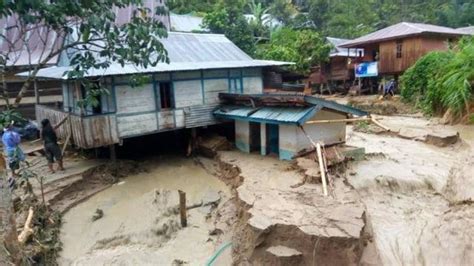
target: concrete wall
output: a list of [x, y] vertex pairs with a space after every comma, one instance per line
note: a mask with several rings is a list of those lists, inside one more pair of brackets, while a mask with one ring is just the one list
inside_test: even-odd
[[[332, 123], [330, 124], [307, 124], [303, 126], [308, 135], [315, 141], [319, 141], [327, 145], [338, 143], [345, 142], [346, 138], [346, 123]], [[322, 120], [341, 119], [345, 119], [347, 115], [334, 112], [323, 110], [321, 110], [312, 118], [308, 121]], [[298, 128], [297, 135], [297, 152], [305, 148], [310, 148], [311, 144], [307, 138], [302, 131]]]
[[[304, 149], [308, 149], [312, 148], [311, 143], [299, 127], [292, 125], [280, 125], [279, 138], [279, 157], [283, 160], [290, 160], [295, 154]], [[335, 123], [333, 124], [307, 124], [303, 126], [306, 132], [315, 143], [319, 141], [326, 145], [345, 142], [346, 134], [346, 123]], [[323, 110], [321, 110], [312, 118], [308, 121], [322, 120], [341, 119], [347, 118], [344, 114]]]
[[249, 122], [236, 120], [235, 123], [235, 141], [236, 147], [240, 150], [244, 152], [250, 153], [250, 138], [249, 133], [250, 131]]
[[266, 155], [267, 153], [267, 149], [266, 145], [267, 141], [266, 132], [266, 125], [265, 123], [261, 123], [260, 126], [261, 150], [261, 155]]

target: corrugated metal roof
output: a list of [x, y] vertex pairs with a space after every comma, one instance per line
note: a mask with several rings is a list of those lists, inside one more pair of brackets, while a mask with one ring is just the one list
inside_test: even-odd
[[465, 33], [452, 28], [433, 25], [428, 24], [414, 23], [403, 22], [396, 24], [352, 40], [340, 45], [341, 47], [350, 48], [354, 48], [359, 47], [364, 44], [376, 43], [382, 41], [394, 39], [408, 36], [431, 33], [432, 34], [439, 34], [449, 36], [456, 36], [465, 35]]
[[471, 26], [467, 27], [457, 28], [456, 30], [463, 32], [467, 34], [474, 35], [474, 26]]
[[[59, 33], [39, 24], [31, 24], [26, 26], [26, 28], [22, 28], [16, 15], [0, 18], [0, 32], [7, 38], [0, 37], [0, 48], [1, 54], [7, 53], [9, 59], [6, 66], [24, 66], [35, 65], [43, 61], [52, 53], [57, 51], [62, 47], [65, 37], [65, 33]], [[135, 6], [131, 6], [123, 8], [114, 7], [113, 10], [116, 15], [115, 24], [120, 25], [130, 22]], [[169, 21], [168, 16], [156, 15], [154, 11], [158, 6], [164, 6], [164, 1], [156, 0], [143, 0], [143, 6], [152, 10], [154, 17], [162, 21], [168, 30], [169, 28]], [[47, 65], [54, 65], [58, 63], [59, 55], [52, 57], [47, 63]], [[8, 51], [10, 47], [14, 47], [12, 51]], [[27, 35], [26, 44], [24, 39]]]
[[[57, 51], [62, 46], [64, 37], [45, 27], [36, 25], [28, 25], [24, 27], [21, 26], [16, 15], [0, 18], [0, 31], [5, 37], [0, 37], [0, 53], [8, 57], [6, 66], [24, 66], [35, 65], [45, 60], [52, 53]], [[46, 64], [53, 65], [57, 63], [59, 55], [55, 55]]]
[[362, 57], [365, 51], [362, 49], [352, 49], [344, 48], [340, 47], [340, 45], [349, 41], [348, 39], [344, 39], [331, 37], [327, 37], [328, 42], [333, 46], [330, 52], [330, 57], [335, 57], [339, 56], [348, 57], [357, 57], [359, 56], [359, 52], [362, 53]]
[[[183, 33], [173, 32], [169, 32], [168, 37], [163, 39], [162, 42], [168, 53], [170, 64], [160, 63], [153, 67], [143, 68], [130, 64], [122, 67], [119, 63], [113, 63], [106, 69], [90, 69], [85, 77], [88, 77], [134, 74], [139, 73], [148, 73], [178, 71], [204, 70], [209, 69], [237, 68], [275, 66], [289, 65], [293, 63], [262, 60], [254, 60], [240, 49], [223, 35], [213, 34]], [[66, 79], [63, 74], [71, 68], [67, 66], [65, 67], [53, 67], [41, 69], [36, 76], [45, 78]], [[28, 72], [18, 74], [20, 76], [28, 76]]]
[[209, 30], [201, 26], [202, 24], [203, 19], [204, 18], [190, 15], [185, 15], [170, 13], [170, 30], [172, 31], [183, 32], [194, 32], [192, 31], [208, 32]]
[[242, 120], [267, 123], [282, 124], [296, 124], [301, 125], [313, 116], [318, 110], [316, 107], [302, 107], [298, 108], [292, 107], [263, 107], [259, 108], [245, 107], [239, 106], [241, 107], [222, 107], [214, 111], [214, 115], [221, 118]]

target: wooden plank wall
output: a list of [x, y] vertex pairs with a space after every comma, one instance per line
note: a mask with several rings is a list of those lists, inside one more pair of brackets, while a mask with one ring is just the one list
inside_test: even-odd
[[[74, 115], [70, 115], [70, 119], [57, 130], [58, 137], [65, 140], [72, 131], [72, 140], [74, 144], [81, 148], [87, 149], [105, 146], [117, 143], [119, 143], [119, 138], [117, 132], [116, 118], [115, 115], [102, 115], [98, 116], [82, 117]], [[53, 125], [58, 123], [69, 114], [68, 113], [37, 104], [36, 109], [36, 115], [39, 121], [47, 117]]]
[[[52, 125], [54, 125], [58, 123], [64, 119], [68, 114], [46, 106], [42, 105], [36, 105], [35, 111], [36, 113], [36, 117], [39, 124], [44, 119], [49, 119]], [[64, 139], [69, 135], [70, 131], [70, 127], [66, 126], [63, 123], [63, 126], [59, 127], [56, 131], [58, 135], [59, 138]]]

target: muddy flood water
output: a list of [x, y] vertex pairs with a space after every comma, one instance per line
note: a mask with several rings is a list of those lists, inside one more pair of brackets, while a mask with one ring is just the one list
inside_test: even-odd
[[[221, 197], [220, 204], [229, 198], [230, 192], [227, 186], [217, 178], [204, 170], [201, 166], [191, 159], [175, 156], [148, 159], [143, 165], [145, 172], [125, 178], [120, 182], [68, 211], [64, 216], [61, 237], [63, 249], [58, 260], [60, 265], [168, 265], [186, 262], [192, 265], [204, 265], [216, 248], [215, 239], [209, 236], [209, 231], [213, 229], [212, 222], [205, 218], [210, 210], [203, 207], [188, 210], [188, 227], [180, 228], [178, 210], [178, 189], [186, 192], [188, 206], [198, 203], [210, 195]], [[103, 217], [93, 222], [92, 218], [97, 208], [103, 210]]]

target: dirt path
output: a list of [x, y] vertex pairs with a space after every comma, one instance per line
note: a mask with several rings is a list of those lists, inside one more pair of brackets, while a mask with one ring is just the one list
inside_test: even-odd
[[[64, 222], [61, 232], [61, 239], [64, 247], [58, 262], [63, 265], [109, 265], [113, 264], [130, 265], [170, 265], [176, 260], [190, 263], [192, 265], [203, 265], [211, 256], [217, 245], [217, 236], [210, 236], [209, 232], [215, 229], [211, 219], [207, 219], [211, 210], [205, 207], [188, 210], [188, 227], [181, 229], [177, 212], [178, 196], [177, 189], [186, 191], [188, 205], [196, 204], [207, 197], [217, 194], [222, 205], [228, 198], [230, 193], [226, 185], [210, 174], [192, 160], [179, 157], [166, 157], [153, 159], [139, 166], [144, 168], [146, 172], [127, 177], [123, 181], [104, 191], [68, 211], [63, 218]], [[92, 222], [92, 217], [96, 209], [101, 209], [104, 217]]]

